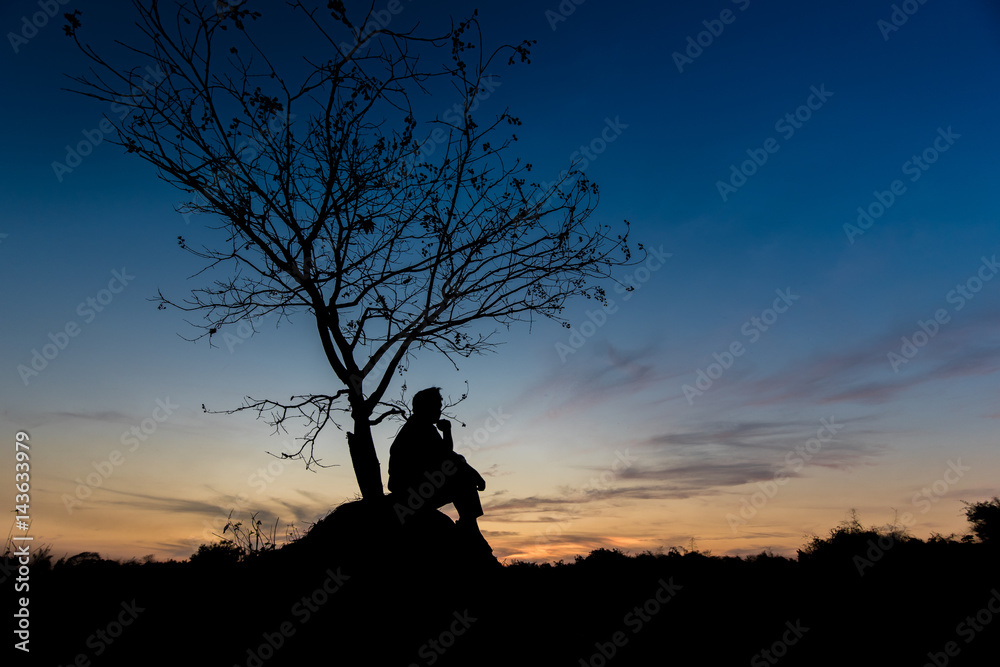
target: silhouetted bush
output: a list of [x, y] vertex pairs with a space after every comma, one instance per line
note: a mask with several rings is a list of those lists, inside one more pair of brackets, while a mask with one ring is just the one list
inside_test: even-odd
[[966, 516], [972, 527], [972, 531], [980, 541], [991, 544], [1000, 545], [1000, 497], [995, 497], [991, 500], [968, 504], [965, 511]]
[[189, 558], [192, 565], [205, 567], [215, 567], [234, 566], [244, 558], [246, 551], [229, 540], [210, 545], [201, 544], [196, 553]]
[[[784, 653], [779, 665], [923, 664], [951, 641], [961, 650], [961, 665], [991, 664], [1000, 648], [1000, 615], [989, 625], [985, 611], [996, 593], [996, 561], [990, 534], [973, 542], [938, 533], [923, 541], [894, 526], [865, 527], [854, 514], [824, 537], [813, 537], [792, 559], [766, 551], [746, 557], [718, 556], [683, 548], [632, 555], [615, 548], [597, 549], [570, 562], [542, 563], [515, 561], [497, 571], [468, 560], [449, 518], [436, 513], [402, 526], [385, 507], [361, 502], [346, 503], [315, 524], [300, 540], [251, 556], [232, 540], [201, 546], [188, 562], [112, 561], [88, 551], [32, 571], [32, 622], [38, 633], [37, 664], [72, 664], [80, 654], [97, 658], [86, 642], [132, 607], [144, 610], [99, 659], [101, 665], [205, 664], [272, 667], [307, 664], [461, 666], [586, 664], [618, 667], [676, 662], [686, 664], [772, 664], [760, 652]], [[969, 519], [990, 528], [996, 500], [970, 506]], [[981, 628], [968, 643], [966, 618], [974, 618]], [[17, 567], [9, 557], [3, 567]]]

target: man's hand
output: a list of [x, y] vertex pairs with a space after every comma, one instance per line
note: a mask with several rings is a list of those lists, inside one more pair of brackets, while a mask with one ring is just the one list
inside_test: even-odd
[[451, 422], [446, 419], [442, 419], [437, 421], [435, 425], [441, 432], [447, 433], [451, 431]]
[[477, 473], [477, 488], [479, 492], [484, 491], [486, 487], [486, 483], [483, 477]]

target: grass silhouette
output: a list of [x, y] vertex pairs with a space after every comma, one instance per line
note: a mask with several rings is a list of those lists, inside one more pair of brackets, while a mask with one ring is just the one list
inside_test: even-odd
[[[295, 541], [280, 547], [256, 520], [224, 532], [227, 542], [204, 546], [188, 561], [106, 560], [91, 551], [55, 561], [50, 550], [38, 550], [31, 567], [32, 664], [59, 665], [355, 665], [649, 665], [671, 664], [892, 665], [992, 665], [1000, 651], [1000, 550], [991, 533], [994, 501], [967, 506], [974, 534], [918, 539], [895, 527], [864, 527], [856, 516], [803, 546], [794, 559], [766, 553], [748, 557], [714, 556], [687, 549], [632, 555], [600, 548], [569, 563], [539, 564], [516, 561], [497, 569], [479, 552], [465, 551], [450, 519], [435, 511], [408, 525], [392, 525], [384, 511], [361, 502], [345, 503]], [[9, 552], [2, 561], [5, 575], [18, 567]]]

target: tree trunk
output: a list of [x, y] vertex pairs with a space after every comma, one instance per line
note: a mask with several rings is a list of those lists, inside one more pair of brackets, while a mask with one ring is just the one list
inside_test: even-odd
[[384, 496], [380, 465], [375, 448], [368, 416], [354, 416], [354, 432], [347, 434], [349, 449], [355, 474], [364, 500], [378, 500]]

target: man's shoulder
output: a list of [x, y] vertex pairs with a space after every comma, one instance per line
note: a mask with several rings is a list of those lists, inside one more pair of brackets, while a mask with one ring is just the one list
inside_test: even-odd
[[425, 422], [422, 422], [412, 417], [404, 423], [400, 430], [400, 434], [414, 434], [427, 432], [428, 428], [433, 429], [432, 425]]
[[412, 417], [406, 421], [397, 434], [393, 444], [400, 442], [405, 442], [415, 440], [421, 440], [429, 438], [440, 439], [440, 436], [432, 424], [415, 420]]

